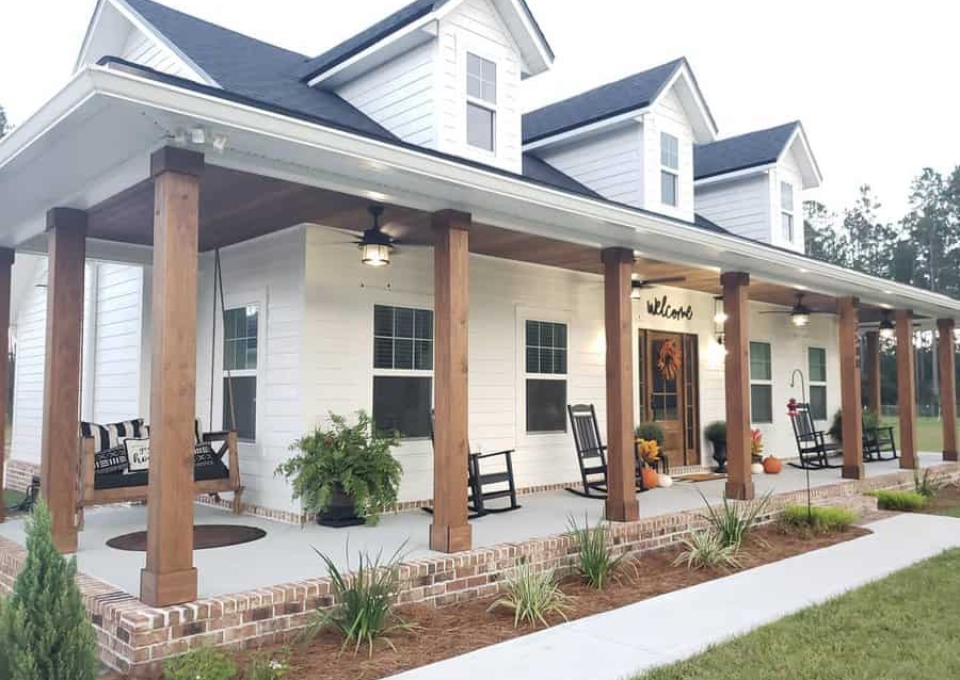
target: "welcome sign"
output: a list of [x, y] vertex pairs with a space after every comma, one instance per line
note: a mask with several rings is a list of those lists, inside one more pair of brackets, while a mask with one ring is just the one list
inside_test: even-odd
[[646, 308], [649, 315], [663, 318], [671, 320], [693, 320], [694, 316], [692, 305], [680, 306], [675, 307], [669, 303], [668, 296], [664, 295], [647, 301]]

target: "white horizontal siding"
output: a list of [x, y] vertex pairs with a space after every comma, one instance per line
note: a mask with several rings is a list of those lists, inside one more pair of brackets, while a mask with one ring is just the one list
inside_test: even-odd
[[[644, 117], [644, 159], [645, 163], [644, 188], [644, 207], [650, 210], [669, 215], [692, 222], [694, 213], [693, 165], [693, 127], [680, 100], [675, 93], [675, 89], [671, 87], [653, 106], [650, 114]], [[661, 132], [665, 132], [678, 138], [679, 168], [678, 203], [676, 207], [664, 204], [661, 200]]]
[[195, 75], [191, 69], [187, 68], [179, 58], [168, 48], [137, 29], [132, 28], [120, 55], [123, 59], [172, 75], [189, 79], [196, 79]]
[[141, 339], [143, 304], [143, 270], [138, 267], [113, 264], [98, 264], [96, 273], [97, 291], [93, 362], [93, 422], [110, 423], [140, 417], [147, 418], [146, 405], [140, 402]]
[[701, 185], [696, 188], [696, 211], [707, 218], [728, 230], [744, 237], [771, 244], [773, 234], [771, 225], [770, 184], [766, 172], [734, 180]]
[[[803, 185], [802, 172], [794, 152], [792, 151], [785, 155], [772, 172], [771, 197], [772, 214], [774, 215], [772, 231], [773, 243], [798, 252], [805, 252], [805, 244], [803, 222], [802, 197]], [[794, 220], [794, 238], [792, 242], [784, 238], [781, 220], [781, 182], [785, 182], [793, 186]]]
[[563, 147], [542, 152], [544, 160], [606, 198], [610, 200], [642, 208], [644, 180], [643, 128], [640, 124], [632, 123], [619, 129], [591, 136]]
[[48, 264], [44, 257], [37, 270], [32, 289], [27, 293], [16, 320], [16, 356], [12, 413], [11, 458], [39, 465], [41, 457], [41, 436], [43, 416], [47, 291], [46, 287]]

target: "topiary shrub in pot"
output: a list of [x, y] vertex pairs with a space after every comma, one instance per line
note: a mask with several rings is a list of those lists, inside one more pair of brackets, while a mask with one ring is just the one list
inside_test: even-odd
[[704, 433], [705, 438], [712, 443], [713, 451], [713, 458], [717, 464], [716, 472], [721, 473], [726, 473], [726, 468], [727, 456], [726, 452], [727, 430], [725, 421], [715, 421], [706, 426]]
[[664, 447], [666, 439], [665, 431], [659, 423], [650, 421], [639, 424], [635, 429], [635, 438], [638, 440], [655, 441], [660, 449]]
[[294, 499], [301, 499], [304, 511], [317, 514], [317, 522], [323, 525], [337, 527], [376, 523], [383, 511], [396, 503], [402, 468], [390, 451], [399, 445], [399, 434], [378, 431], [367, 412], [358, 411], [356, 424], [351, 424], [342, 416], [331, 413], [329, 428], [320, 427], [293, 444], [290, 449], [299, 453], [277, 467], [276, 472], [291, 481]]

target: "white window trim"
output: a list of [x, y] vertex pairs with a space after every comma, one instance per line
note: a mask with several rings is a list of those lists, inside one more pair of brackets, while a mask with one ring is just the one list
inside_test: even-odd
[[[660, 179], [660, 203], [665, 206], [676, 209], [680, 207], [680, 137], [674, 133], [664, 130], [659, 131], [660, 168], [661, 172]], [[667, 135], [676, 140], [677, 148], [677, 168], [671, 168], [663, 163], [663, 135]], [[675, 179], [675, 189], [674, 193], [675, 203], [667, 203], [663, 201], [663, 172], [672, 175]]]
[[[829, 372], [827, 368], [828, 356], [828, 352], [826, 347], [822, 345], [811, 345], [806, 346], [807, 373], [809, 380], [809, 388], [818, 387], [822, 387], [826, 389], [826, 409], [825, 418], [820, 422], [824, 422], [830, 419], [829, 408], [829, 389], [828, 380], [818, 381], [813, 379], [812, 373], [810, 370], [810, 350], [815, 349], [823, 350], [824, 356], [824, 366], [825, 376], [829, 377]], [[809, 400], [812, 393], [812, 388], [807, 396]]]
[[[488, 162], [497, 158], [501, 145], [500, 103], [503, 99], [504, 91], [504, 56], [493, 51], [490, 46], [476, 40], [458, 39], [457, 58], [457, 77], [458, 103], [459, 137], [465, 157]], [[469, 53], [493, 63], [496, 67], [497, 81], [496, 88], [497, 92], [496, 103], [491, 103], [479, 98], [468, 95], [467, 78], [467, 53]], [[471, 145], [468, 141], [467, 104], [473, 104], [493, 112], [493, 151]]]
[[[751, 389], [750, 402], [750, 416], [751, 424], [758, 426], [771, 425], [775, 421], [776, 415], [776, 407], [773, 401], [774, 397], [773, 381], [774, 371], [774, 356], [773, 351], [774, 343], [768, 339], [764, 338], [750, 338], [748, 342], [748, 359], [749, 381]], [[770, 350], [770, 379], [755, 379], [752, 374], [752, 358], [749, 351], [749, 343], [766, 344]], [[752, 390], [753, 385], [762, 386], [769, 386], [771, 393], [771, 420], [753, 422], [753, 415]]]
[[[780, 199], [779, 203], [781, 216], [780, 227], [781, 237], [787, 242], [792, 244], [795, 243], [797, 235], [796, 220], [796, 193], [795, 188], [792, 183], [781, 180], [779, 185], [780, 191]], [[785, 208], [783, 203], [784, 191], [785, 186], [790, 187], [791, 193], [791, 207], [789, 210]], [[790, 216], [791, 232], [789, 235], [785, 232], [784, 225], [784, 216]]]
[[[566, 311], [550, 310], [541, 310], [517, 306], [516, 318], [516, 367], [518, 379], [516, 386], [516, 433], [518, 441], [525, 439], [540, 440], [547, 438], [565, 438], [569, 436], [569, 422], [564, 431], [548, 432], [528, 432], [526, 428], [526, 384], [528, 379], [562, 380], [566, 382], [568, 404], [573, 402], [571, 396], [571, 376], [574, 372], [573, 333], [572, 314]], [[567, 328], [567, 372], [562, 374], [527, 373], [526, 368], [526, 321], [538, 321], [565, 324]]]
[[[268, 308], [268, 291], [264, 289], [254, 293], [226, 293], [224, 297], [224, 308], [228, 310], [256, 305], [258, 312], [257, 347], [257, 370], [234, 370], [230, 372], [234, 378], [256, 376], [256, 437], [254, 441], [238, 440], [238, 449], [244, 453], [259, 451], [264, 440], [264, 417], [263, 412], [265, 375], [267, 368], [267, 350], [266, 335]], [[213, 414], [214, 422], [219, 423], [219, 428], [214, 427], [213, 423], [205, 423], [202, 413], [201, 422], [205, 428], [212, 431], [217, 429], [224, 430], [229, 426], [223, 419], [224, 398], [223, 380], [228, 375], [224, 367], [223, 356], [225, 333], [223, 311], [218, 304], [215, 318], [214, 387], [214, 397]]]
[[[435, 370], [393, 369], [379, 368], [374, 367], [375, 336], [374, 327], [374, 315], [376, 306], [431, 311], [434, 316], [434, 326], [433, 341], [434, 345], [433, 362], [434, 369], [436, 360], [436, 314], [432, 298], [423, 298], [419, 300], [388, 298], [374, 298], [369, 305], [369, 322], [370, 336], [368, 360], [367, 364], [370, 368], [369, 381], [369, 403], [368, 412], [373, 418], [374, 382], [375, 377], [408, 377], [431, 378], [431, 386], [435, 388]], [[401, 443], [429, 441], [431, 437], [403, 437]], [[435, 389], [430, 389], [431, 411], [434, 406]]]

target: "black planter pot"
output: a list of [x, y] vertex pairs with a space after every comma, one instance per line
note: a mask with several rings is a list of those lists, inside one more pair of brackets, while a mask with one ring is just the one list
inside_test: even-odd
[[317, 514], [317, 523], [322, 526], [337, 528], [357, 526], [365, 524], [365, 519], [356, 515], [353, 498], [338, 488], [332, 493], [328, 506]]
[[713, 452], [713, 458], [717, 464], [716, 472], [722, 474], [727, 472], [726, 464], [727, 462], [726, 440], [712, 440]]

